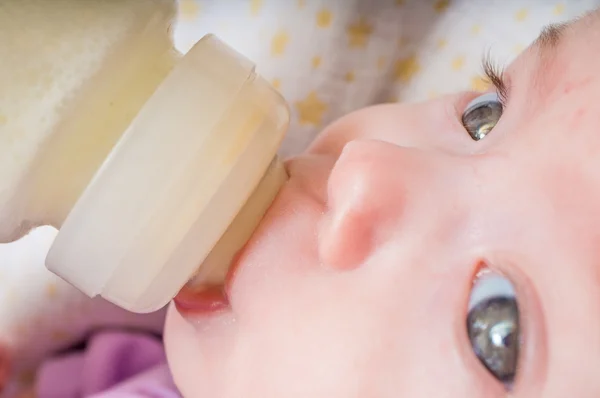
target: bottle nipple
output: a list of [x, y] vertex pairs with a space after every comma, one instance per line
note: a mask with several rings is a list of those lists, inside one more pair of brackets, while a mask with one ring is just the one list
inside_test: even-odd
[[[184, 57], [171, 48], [151, 51], [138, 59], [123, 48], [116, 63], [130, 67], [129, 75], [104, 64], [94, 75], [103, 74], [103, 79], [85, 92], [74, 107], [81, 112], [64, 112], [57, 128], [43, 142], [44, 151], [37, 153], [20, 185], [27, 187], [12, 196], [29, 205], [19, 212], [19, 225], [52, 224], [60, 230], [46, 260], [46, 267], [89, 296], [100, 296], [127, 310], [140, 313], [158, 310], [169, 302], [192, 276], [211, 284], [222, 282], [234, 256], [250, 237], [288, 176], [276, 154], [289, 122], [289, 110], [282, 97], [255, 71], [252, 63], [213, 36], [203, 37]], [[155, 16], [131, 31], [138, 33], [136, 43], [152, 47], [156, 44], [148, 33], [157, 20]], [[136, 101], [103, 102], [110, 92], [111, 99], [117, 91], [125, 99], [138, 92]], [[4, 234], [15, 240], [15, 230]], [[117, 117], [122, 112], [130, 116]]]

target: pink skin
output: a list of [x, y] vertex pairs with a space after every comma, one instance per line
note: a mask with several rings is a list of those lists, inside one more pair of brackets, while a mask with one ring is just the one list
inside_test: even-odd
[[467, 301], [474, 276], [483, 263], [509, 276], [516, 287], [522, 316], [522, 352], [514, 397], [600, 397], [600, 255], [600, 116], [596, 107], [600, 100], [598, 41], [592, 39], [600, 27], [597, 17], [589, 17], [566, 30], [560, 46], [542, 56], [538, 45], [527, 50], [506, 72], [511, 84], [508, 103], [500, 122], [484, 140], [475, 143], [461, 125], [460, 117], [467, 103], [479, 94], [463, 93], [416, 105], [382, 105], [358, 111], [328, 127], [307, 153], [288, 162], [290, 179], [238, 260], [238, 269], [229, 290], [230, 308], [196, 317], [193, 325], [171, 307], [166, 327], [166, 345], [175, 380], [185, 397], [344, 397], [504, 397], [507, 391], [478, 363], [467, 338], [465, 325]]
[[8, 348], [6, 343], [2, 343], [0, 346], [0, 393], [4, 389], [6, 385], [9, 381], [9, 377], [11, 376], [12, 360], [12, 354]]

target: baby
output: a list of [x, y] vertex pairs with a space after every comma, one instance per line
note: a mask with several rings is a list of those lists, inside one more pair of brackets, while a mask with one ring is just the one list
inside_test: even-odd
[[509, 392], [517, 397], [600, 397], [600, 316], [600, 264], [597, 259], [600, 242], [600, 118], [592, 105], [600, 101], [600, 55], [596, 52], [600, 36], [600, 13], [596, 12], [568, 25], [548, 27], [533, 44], [504, 71], [487, 61], [484, 68], [495, 88], [484, 95], [467, 92], [413, 105], [380, 105], [355, 112], [327, 127], [306, 153], [287, 162], [290, 178], [251, 241], [239, 256], [226, 290], [183, 288], [170, 309], [165, 330], [168, 360], [178, 388], [185, 397], [503, 397]]
[[[573, 25], [550, 28], [505, 72], [487, 58], [483, 68], [495, 87], [484, 94], [469, 92], [419, 104], [385, 105], [357, 111], [328, 127], [306, 153], [287, 162], [290, 179], [252, 240], [238, 257], [225, 286], [184, 287], [175, 300], [166, 323], [166, 341], [169, 363], [177, 386], [185, 397], [366, 397], [407, 396], [494, 397], [498, 396], [599, 397], [600, 384], [589, 370], [595, 368], [593, 348], [600, 325], [593, 323], [595, 279], [586, 275], [594, 271], [592, 190], [590, 117], [588, 101], [600, 84], [595, 82], [594, 31], [600, 31], [600, 15], [591, 14]], [[444, 29], [432, 30], [427, 45], [441, 47], [432, 57], [408, 57], [407, 37], [425, 49], [411, 30], [419, 26], [410, 1], [391, 1], [373, 8], [367, 25], [362, 17], [349, 25], [341, 18], [344, 7], [300, 1], [284, 8], [299, 21], [317, 15], [310, 25], [350, 46], [329, 57], [330, 41], [309, 35], [309, 64], [291, 56], [286, 67], [281, 52], [289, 39], [286, 55], [297, 55], [302, 35], [276, 31], [272, 41], [248, 37], [246, 41], [226, 40], [262, 65], [260, 47], [271, 44], [272, 64], [298, 72], [303, 66], [316, 75], [313, 79], [266, 70], [266, 77], [281, 90], [296, 113], [282, 153], [304, 147], [330, 118], [390, 97], [400, 101], [424, 97], [430, 87], [444, 91], [471, 79], [461, 38], [459, 53], [444, 42]], [[159, 339], [141, 332], [128, 322], [80, 324], [32, 301], [30, 307], [52, 319], [52, 328], [32, 316], [35, 340], [4, 312], [3, 322], [15, 324], [20, 346], [5, 337], [3, 342], [19, 363], [43, 337], [59, 338], [62, 347], [84, 335], [87, 344], [46, 358], [35, 378], [36, 397], [70, 397], [177, 396]], [[511, 18], [487, 20], [485, 26], [431, 19], [449, 23], [448, 33], [502, 36], [512, 28], [501, 24], [514, 18], [507, 1], [496, 4]], [[434, 1], [423, 4], [422, 21], [432, 16], [462, 19], [466, 6], [476, 16], [481, 3]], [[217, 13], [211, 2], [182, 1], [181, 8], [195, 15], [197, 29], [213, 29], [204, 23]], [[260, 2], [244, 3], [256, 24], [281, 15]], [[535, 15], [548, 22], [543, 10], [559, 13], [584, 1], [555, 6], [540, 0]], [[411, 89], [408, 75], [419, 74], [428, 82], [418, 90]], [[0, 380], [10, 366], [9, 355], [0, 351]], [[24, 271], [27, 295], [42, 291]], [[20, 298], [3, 307], [21, 316]], [[235, 9], [230, 4], [222, 19], [236, 22]], [[87, 316], [98, 316], [100, 306], [83, 307]], [[434, 66], [452, 68], [452, 74], [436, 73]], [[55, 284], [47, 297], [63, 297]], [[574, 185], [558, 192], [555, 181]], [[231, 32], [250, 32], [251, 23]], [[303, 115], [307, 109], [319, 114], [317, 118]], [[528, 228], [520, 228], [519, 220], [527, 220]], [[526, 18], [521, 9], [513, 20]], [[574, 132], [567, 141], [566, 128]]]

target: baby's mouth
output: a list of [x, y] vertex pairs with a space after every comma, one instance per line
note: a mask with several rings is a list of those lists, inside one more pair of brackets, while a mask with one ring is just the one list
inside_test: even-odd
[[212, 313], [225, 310], [230, 307], [230, 286], [240, 262], [240, 256], [258, 226], [278, 194], [281, 188], [288, 180], [288, 173], [280, 159], [275, 157], [255, 189], [244, 205], [210, 253], [199, 267], [196, 274], [191, 279], [180, 291], [174, 299], [175, 306], [180, 313], [192, 316]]
[[184, 286], [173, 300], [176, 308], [184, 317], [208, 315], [212, 313], [227, 311], [230, 307], [230, 300], [229, 300], [232, 282], [240, 263], [239, 258], [241, 253], [237, 253], [234, 257], [230, 265], [221, 269], [226, 271], [224, 277], [218, 277], [211, 280], [213, 281], [198, 283], [197, 278], [193, 278]]
[[225, 291], [224, 285], [210, 285], [194, 288], [186, 285], [178, 294], [174, 299], [174, 303], [178, 311], [183, 315], [194, 315], [207, 314], [224, 310], [229, 307], [229, 301], [228, 296]]

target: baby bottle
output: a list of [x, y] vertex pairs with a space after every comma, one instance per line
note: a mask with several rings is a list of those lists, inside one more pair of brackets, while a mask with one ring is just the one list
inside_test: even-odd
[[288, 176], [276, 154], [288, 125], [289, 111], [283, 99], [255, 70], [252, 63], [211, 35], [202, 38], [185, 56], [174, 50], [170, 31], [176, 8], [172, 0], [123, 0], [115, 3], [102, 0], [1, 0], [0, 9], [0, 241], [14, 241], [36, 226], [49, 224], [60, 230], [46, 260], [46, 267], [91, 297], [99, 295], [127, 310], [140, 313], [158, 310], [170, 301], [191, 277], [208, 284], [221, 284], [236, 252], [246, 243]]

